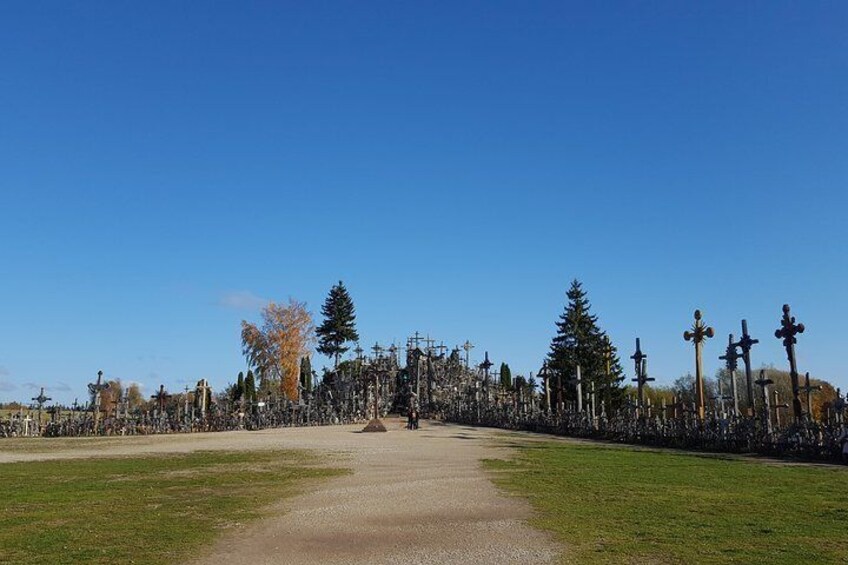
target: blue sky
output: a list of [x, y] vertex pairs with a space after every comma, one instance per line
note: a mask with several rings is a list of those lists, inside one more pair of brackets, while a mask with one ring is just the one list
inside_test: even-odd
[[468, 338], [497, 362], [505, 359], [518, 374], [539, 369], [572, 278], [582, 280], [600, 320], [626, 358], [640, 335], [654, 376], [665, 383], [692, 369], [693, 353], [682, 337], [697, 306], [719, 335], [705, 348], [706, 369], [715, 372], [728, 335], [744, 316], [759, 340], [753, 360], [785, 367], [785, 357], [774, 334], [785, 301], [809, 328], [799, 339], [799, 368], [848, 388], [844, 352], [848, 136], [848, 8], [844, 3], [516, 2], [5, 2], [0, 10], [0, 400], [29, 399], [41, 384], [59, 401], [81, 397], [99, 368], [109, 377], [175, 389], [204, 377], [220, 388], [243, 369], [238, 322], [257, 317], [257, 299], [304, 299], [317, 314], [330, 285], [343, 278], [355, 301], [363, 343], [401, 341], [416, 329], [454, 346]]

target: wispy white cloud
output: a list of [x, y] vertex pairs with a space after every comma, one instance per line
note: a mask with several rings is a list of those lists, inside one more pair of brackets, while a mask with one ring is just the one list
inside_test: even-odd
[[68, 392], [72, 391], [72, 389], [68, 384], [64, 383], [57, 383], [56, 385], [48, 388], [47, 390], [58, 392]]
[[249, 291], [243, 290], [238, 291], [231, 291], [224, 294], [219, 298], [217, 304], [222, 307], [241, 310], [253, 310], [258, 309], [267, 304], [268, 300], [262, 298]]
[[22, 384], [23, 387], [27, 389], [34, 390], [39, 390], [41, 385], [39, 385], [35, 383], [29, 382], [27, 382]]

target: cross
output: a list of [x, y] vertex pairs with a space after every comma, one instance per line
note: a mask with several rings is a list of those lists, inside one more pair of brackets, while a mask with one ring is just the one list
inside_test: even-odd
[[94, 420], [95, 434], [97, 429], [100, 414], [101, 394], [102, 391], [108, 388], [108, 384], [101, 382], [103, 373], [102, 370], [97, 373], [97, 379], [96, 383], [89, 383], [88, 388], [91, 398], [91, 402], [94, 412]]
[[444, 356], [444, 355], [448, 348], [445, 346], [443, 340], [438, 347], [435, 348], [439, 350], [439, 356]]
[[755, 416], [753, 381], [750, 354], [751, 347], [760, 342], [756, 339], [752, 339], [748, 333], [747, 320], [741, 320], [742, 332], [740, 339], [735, 345], [740, 348], [745, 368], [748, 408], [748, 414], [751, 418]]
[[546, 409], [549, 415], [551, 410], [550, 394], [550, 390], [549, 381], [550, 374], [548, 366], [547, 361], [545, 361], [538, 375], [541, 376], [543, 381], [543, 387], [545, 396], [546, 404]]
[[165, 401], [172, 396], [166, 392], [163, 384], [160, 384], [160, 388], [157, 394], [151, 396], [151, 399], [154, 399], [158, 401], [159, 414], [160, 418], [164, 415], [165, 409]]
[[396, 355], [398, 350], [397, 346], [393, 343], [392, 344], [388, 349], [392, 359], [397, 360], [397, 359]]
[[40, 426], [42, 417], [42, 410], [44, 403], [52, 399], [44, 395], [44, 387], [41, 387], [40, 394], [36, 397], [31, 399], [36, 402], [38, 407], [38, 420]]
[[742, 354], [737, 352], [738, 344], [733, 342], [733, 334], [729, 334], [728, 346], [724, 355], [718, 358], [724, 360], [731, 379], [731, 395], [733, 403], [733, 415], [738, 417], [739, 411], [737, 393], [736, 372], [738, 365], [737, 360], [742, 358]]
[[640, 338], [636, 337], [636, 352], [631, 357], [634, 361], [636, 377], [631, 380], [637, 383], [638, 405], [638, 409], [641, 413], [644, 409], [645, 398], [644, 397], [644, 386], [647, 382], [656, 380], [647, 376], [647, 355], [641, 351], [640, 342]]
[[781, 426], [780, 417], [780, 409], [788, 409], [789, 405], [786, 403], [780, 403], [779, 391], [773, 389], [774, 402], [772, 408], [774, 412], [775, 425], [778, 430]]
[[427, 338], [423, 340], [426, 345], [426, 351], [428, 355], [432, 354], [433, 346], [435, 342], [435, 340], [431, 339], [428, 334]]
[[724, 395], [722, 387], [722, 382], [719, 377], [717, 384], [717, 395], [711, 398], [714, 402], [718, 408], [719, 416], [724, 418], [725, 416], [724, 400], [734, 400], [734, 396], [728, 396]]
[[794, 417], [796, 422], [800, 422], [803, 416], [799, 394], [799, 376], [797, 370], [797, 366], [795, 353], [796, 335], [805, 331], [804, 324], [795, 322], [795, 317], [790, 315], [790, 306], [787, 304], [783, 304], [783, 315], [781, 321], [781, 327], [775, 331], [776, 338], [783, 339], [783, 344], [786, 350], [788, 359], [790, 364], [790, 375], [791, 379], [793, 396], [792, 403]]
[[469, 367], [469, 360], [470, 350], [474, 348], [474, 346], [470, 341], [466, 340], [466, 342], [462, 345], [462, 349], [465, 351], [466, 357], [465, 362], [466, 360], [466, 367]]
[[684, 337], [685, 341], [692, 341], [695, 347], [696, 365], [696, 381], [697, 411], [699, 420], [703, 421], [705, 405], [704, 400], [704, 393], [702, 359], [702, 350], [704, 339], [714, 337], [714, 331], [712, 327], [705, 326], [702, 320], [702, 316], [700, 310], [695, 310], [694, 315], [695, 321], [691, 331], [684, 332]]
[[417, 349], [419, 345], [423, 338], [420, 335], [418, 331], [416, 331], [414, 335], [414, 337], [409, 338], [409, 342]]
[[487, 403], [488, 401], [488, 393], [489, 375], [489, 371], [493, 364], [488, 357], [488, 351], [485, 352], [484, 360], [479, 366], [484, 372], [485, 376], [484, 385], [485, 383]]
[[382, 358], [382, 354], [384, 350], [382, 346], [379, 345], [379, 343], [375, 342], [375, 344], [371, 349], [374, 353], [376, 359]]
[[568, 381], [570, 383], [575, 384], [576, 388], [577, 398], [577, 412], [582, 414], [583, 410], [582, 385], [581, 368], [579, 364], [576, 367], [576, 376]]
[[773, 384], [773, 380], [766, 378], [765, 370], [760, 370], [760, 377], [754, 384], [760, 386], [762, 391], [763, 409], [763, 419], [765, 422], [768, 433], [771, 433], [771, 424], [769, 416], [769, 399], [767, 386]]
[[362, 361], [364, 351], [359, 344], [358, 342], [356, 346], [353, 351], [356, 355], [356, 358], [358, 361]]
[[823, 387], [820, 385], [810, 385], [810, 373], [806, 371], [805, 378], [805, 385], [801, 389], [806, 393], [807, 409], [807, 414], [810, 421], [812, 421], [813, 417], [812, 404], [812, 397], [811, 393], [821, 391]]

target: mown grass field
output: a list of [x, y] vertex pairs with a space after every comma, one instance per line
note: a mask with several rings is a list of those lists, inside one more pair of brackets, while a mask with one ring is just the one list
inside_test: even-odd
[[546, 442], [515, 447], [515, 457], [507, 461], [487, 461], [497, 484], [508, 491], [528, 498], [537, 512], [530, 524], [553, 533], [567, 548], [563, 557], [565, 563], [848, 563], [848, 469], [795, 465], [633, 449], [611, 446]]
[[253, 451], [249, 452], [200, 452], [176, 455], [116, 458], [78, 459], [0, 464], [0, 563], [172, 563], [194, 554], [221, 534], [262, 516], [270, 505], [297, 492], [308, 481], [336, 476], [344, 470], [317, 467], [312, 456], [299, 452]]

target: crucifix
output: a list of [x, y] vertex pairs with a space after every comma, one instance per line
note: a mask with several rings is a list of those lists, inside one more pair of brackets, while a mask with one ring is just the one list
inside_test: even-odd
[[574, 378], [568, 380], [569, 383], [575, 384], [576, 389], [577, 401], [577, 412], [582, 414], [583, 410], [583, 404], [582, 383], [581, 368], [579, 364], [576, 367], [576, 374]]
[[700, 310], [695, 310], [694, 315], [695, 321], [691, 331], [684, 332], [684, 340], [693, 342], [695, 347], [696, 367], [696, 393], [697, 403], [696, 407], [699, 420], [704, 421], [705, 411], [702, 359], [702, 349], [704, 340], [714, 336], [714, 331], [712, 327], [705, 326], [702, 320], [702, 316]]
[[486, 401], [488, 402], [489, 371], [493, 364], [488, 357], [488, 351], [485, 352], [484, 360], [479, 366], [484, 372], [484, 393], [486, 397]]
[[542, 378], [545, 398], [545, 404], [548, 415], [551, 411], [550, 390], [549, 375], [550, 377], [547, 361], [545, 361], [539, 374]]
[[810, 422], [813, 420], [812, 399], [812, 393], [821, 391], [823, 387], [820, 385], [811, 385], [810, 380], [810, 373], [806, 371], [805, 378], [805, 385], [801, 388], [806, 394], [807, 412], [807, 416]]
[[101, 382], [102, 380], [103, 372], [98, 370], [97, 377], [98, 377], [96, 383], [89, 383], [88, 388], [91, 398], [91, 402], [94, 413], [94, 426], [95, 432], [96, 434], [99, 422], [101, 401], [101, 392], [109, 387], [109, 385]]
[[730, 376], [731, 395], [733, 404], [733, 416], [739, 416], [739, 411], [737, 391], [736, 372], [738, 365], [737, 360], [743, 357], [743, 354], [737, 352], [738, 343], [734, 343], [733, 338], [733, 334], [729, 334], [728, 344], [725, 355], [719, 357], [719, 359], [724, 360], [726, 365], [726, 369]]
[[48, 401], [53, 399], [44, 395], [44, 387], [41, 386], [40, 393], [37, 397], [31, 399], [37, 403], [38, 411], [38, 422], [41, 426], [42, 418], [42, 411], [43, 405]]
[[756, 339], [753, 339], [748, 333], [747, 320], [741, 320], [742, 334], [739, 341], [735, 344], [741, 351], [741, 357], [745, 366], [746, 385], [747, 389], [748, 417], [755, 417], [753, 382], [750, 353], [752, 346], [760, 342]]
[[163, 384], [160, 384], [160, 388], [157, 394], [151, 396], [151, 399], [157, 400], [158, 402], [159, 417], [162, 418], [165, 413], [165, 401], [172, 396], [166, 392]]
[[795, 352], [795, 345], [797, 341], [796, 335], [805, 331], [804, 324], [795, 322], [795, 317], [790, 315], [790, 306], [787, 304], [783, 304], [783, 315], [781, 321], [781, 327], [775, 331], [775, 337], [779, 339], [783, 338], [783, 344], [786, 350], [789, 363], [793, 397], [792, 401], [793, 413], [796, 422], [800, 422], [803, 417], [801, 404], [799, 394], [800, 389]]
[[640, 338], [636, 337], [636, 352], [631, 357], [634, 361], [635, 378], [631, 380], [637, 383], [637, 400], [638, 404], [637, 411], [637, 415], [641, 416], [644, 412], [645, 397], [644, 396], [644, 386], [647, 382], [656, 380], [653, 378], [648, 378], [647, 373], [647, 355], [641, 351], [640, 342]]
[[766, 430], [770, 435], [771, 431], [770, 411], [769, 404], [768, 386], [773, 384], [773, 380], [766, 378], [765, 370], [760, 370], [760, 378], [753, 383], [761, 387], [762, 393], [763, 408], [762, 413]]

